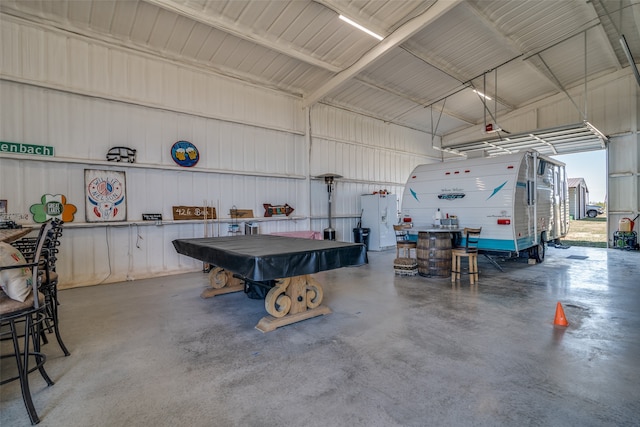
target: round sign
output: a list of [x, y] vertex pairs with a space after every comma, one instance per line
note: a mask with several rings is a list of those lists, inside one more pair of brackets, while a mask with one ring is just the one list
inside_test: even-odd
[[187, 141], [177, 141], [172, 147], [171, 151], [171, 155], [174, 161], [179, 165], [185, 167], [192, 167], [198, 162], [199, 158], [199, 153], [196, 147], [191, 143]]

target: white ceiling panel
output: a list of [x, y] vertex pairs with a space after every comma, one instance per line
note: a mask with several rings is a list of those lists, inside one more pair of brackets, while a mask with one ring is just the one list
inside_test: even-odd
[[546, 48], [597, 23], [598, 18], [592, 6], [586, 1], [571, 0], [557, 1], [491, 1], [473, 0], [473, 5], [483, 14], [488, 17], [499, 32], [506, 35], [517, 44], [524, 53], [530, 53]]
[[557, 93], [557, 89], [551, 79], [527, 60], [517, 59], [497, 69], [498, 76], [497, 83], [498, 83], [497, 92], [495, 86], [495, 76], [492, 74], [488, 76], [487, 93], [496, 96], [500, 99], [504, 96], [508, 98], [509, 102], [512, 106], [517, 108], [537, 99]]
[[[412, 55], [403, 49], [398, 49], [378, 61], [358, 76], [368, 81], [374, 81], [381, 87], [385, 87], [392, 91], [396, 91], [409, 97], [424, 105], [428, 104], [445, 95], [448, 87], [456, 86], [459, 82], [425, 62]], [[397, 64], [402, 64], [401, 68]]]
[[477, 18], [472, 9], [466, 4], [462, 3], [448, 13], [448, 19], [440, 19], [413, 37], [408, 45], [413, 50], [419, 51], [424, 58], [433, 58], [429, 61], [458, 79], [463, 83], [480, 75], [518, 56], [521, 53], [511, 48], [507, 40], [499, 37], [495, 37], [495, 32], [488, 28], [484, 21]]

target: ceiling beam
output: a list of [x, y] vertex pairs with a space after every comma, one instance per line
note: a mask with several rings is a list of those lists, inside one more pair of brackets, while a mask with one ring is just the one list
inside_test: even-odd
[[[600, 34], [607, 42], [607, 52], [611, 57], [616, 66], [617, 71], [621, 69], [622, 65], [618, 56], [616, 49], [619, 45], [619, 38], [620, 32], [617, 27], [605, 5], [604, 5], [602, 1], [598, 0], [596, 8], [596, 2], [590, 2], [590, 5], [594, 12], [598, 16], [601, 25], [597, 27], [597, 30]], [[605, 28], [605, 24], [603, 21], [599, 8], [601, 8], [609, 21], [611, 26], [615, 31], [615, 40], [609, 37]]]
[[[422, 99], [416, 98], [406, 94], [387, 87], [380, 84], [372, 79], [360, 76], [355, 78], [358, 82], [374, 89], [382, 91], [412, 102], [416, 104], [416, 107], [426, 108], [430, 101], [426, 101]], [[460, 121], [472, 125], [478, 124], [472, 119], [462, 117], [458, 114], [446, 108], [441, 111], [447, 115]], [[406, 112], [395, 117], [396, 118], [402, 117]], [[413, 107], [412, 109], [409, 111], [413, 111]]]
[[332, 78], [315, 91], [304, 98], [303, 107], [309, 107], [329, 94], [329, 93], [348, 81], [381, 57], [439, 18], [457, 5], [463, 0], [439, 0], [425, 12], [400, 27], [373, 48], [352, 65]]
[[289, 44], [280, 43], [268, 39], [255, 33], [251, 27], [243, 26], [222, 17], [203, 13], [195, 9], [184, 4], [179, 4], [171, 0], [143, 0], [145, 2], [160, 8], [180, 15], [230, 34], [234, 36], [257, 44], [263, 47], [287, 56], [328, 71], [332, 73], [336, 73], [341, 72], [342, 68], [316, 58], [304, 52], [295, 49], [295, 47]]

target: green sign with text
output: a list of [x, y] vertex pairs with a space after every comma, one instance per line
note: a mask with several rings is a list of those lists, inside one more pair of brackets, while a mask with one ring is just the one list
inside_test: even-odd
[[0, 141], [0, 153], [26, 154], [31, 155], [54, 156], [54, 147], [50, 146], [28, 144], [9, 142]]

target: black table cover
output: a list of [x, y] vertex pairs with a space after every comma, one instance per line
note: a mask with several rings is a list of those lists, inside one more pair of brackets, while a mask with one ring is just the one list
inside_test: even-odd
[[362, 265], [368, 263], [366, 248], [362, 243], [352, 243], [323, 240], [317, 240], [270, 235], [245, 235], [225, 237], [180, 239], [173, 240], [173, 244], [177, 252], [230, 271], [250, 280], [265, 281], [314, 273], [349, 266]]

